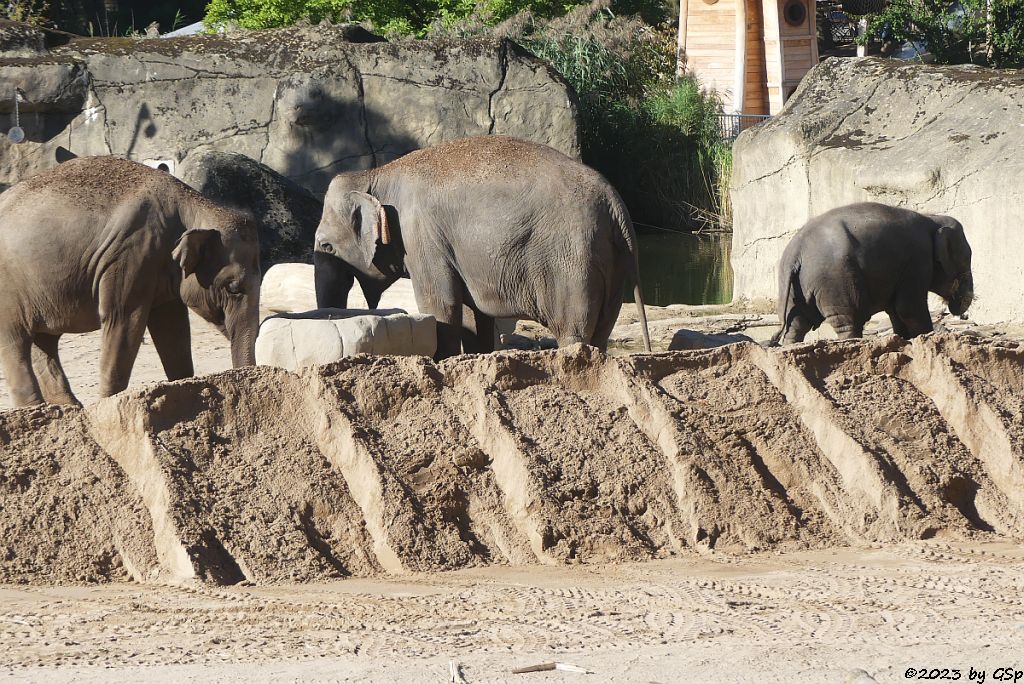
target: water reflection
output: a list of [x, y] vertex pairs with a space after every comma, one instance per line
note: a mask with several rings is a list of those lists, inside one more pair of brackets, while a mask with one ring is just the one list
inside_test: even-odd
[[[683, 233], [639, 233], [640, 269], [644, 299], [647, 304], [662, 306], [670, 304], [721, 304], [731, 302], [733, 277], [730, 261], [731, 234], [696, 235]], [[632, 301], [631, 285], [625, 301]]]

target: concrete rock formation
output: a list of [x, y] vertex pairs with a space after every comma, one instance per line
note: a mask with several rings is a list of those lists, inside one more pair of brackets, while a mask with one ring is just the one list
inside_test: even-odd
[[315, 232], [323, 211], [323, 203], [312, 193], [263, 164], [242, 154], [202, 148], [187, 156], [176, 172], [179, 178], [209, 198], [225, 205], [250, 212], [259, 225], [261, 267], [264, 273], [274, 264], [287, 261], [303, 261], [311, 264]]
[[968, 314], [980, 323], [1024, 322], [1024, 302], [1018, 286], [1024, 276], [1024, 261], [1020, 247], [1024, 201], [1024, 71], [908, 64], [876, 58], [854, 59], [831, 58], [812, 69], [780, 115], [741, 134], [734, 147], [734, 169], [732, 178], [734, 299], [776, 299], [778, 261], [789, 238], [811, 217], [850, 202], [873, 200], [931, 213], [952, 215], [964, 224], [972, 248], [976, 301]]
[[[297, 313], [317, 309], [314, 280], [314, 267], [308, 264], [296, 263], [279, 263], [264, 272], [261, 288], [261, 307], [275, 313]], [[381, 309], [396, 308], [414, 314], [419, 314], [411, 279], [401, 277], [384, 292], [378, 305]], [[514, 333], [518, 319], [502, 318], [495, 321], [496, 348], [505, 348], [500, 337]], [[348, 304], [349, 309], [369, 309], [358, 283], [349, 291]], [[473, 313], [467, 306], [464, 310], [464, 321], [473, 322]]]
[[750, 342], [700, 351], [608, 358], [590, 348], [459, 356], [437, 364], [423, 357], [355, 357], [295, 372], [257, 366], [125, 392], [83, 408], [44, 406], [0, 412], [0, 582], [201, 581], [218, 584], [317, 581], [335, 577], [452, 569], [493, 564], [570, 564], [638, 560], [709, 551], [791, 550], [940, 538], [946, 542], [1024, 538], [1024, 424], [1019, 397], [1024, 389], [1024, 349], [1019, 345], [932, 334], [921, 338], [823, 342], [770, 351]]
[[18, 146], [0, 139], [0, 184], [9, 185], [54, 165], [56, 148], [61, 145], [77, 155], [115, 154], [142, 161], [167, 160], [171, 167], [201, 149], [236, 152], [257, 160], [315, 193], [322, 193], [335, 172], [380, 165], [412, 150], [469, 135], [502, 133], [542, 142], [573, 156], [579, 156], [575, 103], [569, 86], [546, 64], [510, 41], [429, 42], [412, 40], [385, 42], [357, 26], [302, 26], [240, 34], [151, 39], [74, 39], [41, 52], [39, 35], [7, 25], [0, 36], [0, 116], [12, 112], [14, 87], [25, 90], [22, 121], [28, 140]]
[[358, 354], [432, 357], [436, 351], [437, 343], [435, 319], [431, 316], [407, 313], [398, 309], [380, 309], [372, 311], [333, 309], [320, 309], [297, 314], [280, 314], [263, 320], [256, 343], [256, 363], [294, 371], [309, 366], [328, 364]]
[[[299, 263], [278, 263], [263, 272], [260, 300], [262, 308], [274, 313], [284, 313], [310, 311], [317, 308], [314, 278], [314, 268], [311, 264]], [[349, 294], [350, 308], [365, 308], [365, 300], [360, 304], [353, 304], [353, 295], [361, 294], [357, 283]], [[383, 301], [387, 296], [387, 291], [382, 299], [381, 306], [388, 308], [394, 307], [409, 310], [407, 307], [395, 304], [392, 300]]]

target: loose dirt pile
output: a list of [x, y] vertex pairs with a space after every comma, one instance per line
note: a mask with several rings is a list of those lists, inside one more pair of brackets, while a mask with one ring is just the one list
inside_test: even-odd
[[116, 580], [278, 583], [495, 564], [557, 564], [646, 559], [711, 549], [737, 552], [896, 542], [911, 539], [1024, 538], [1024, 348], [951, 335], [906, 342], [897, 338], [842, 343], [824, 342], [778, 351], [746, 343], [705, 351], [608, 358], [588, 349], [462, 357], [439, 364], [420, 358], [359, 357], [297, 374], [262, 366], [151, 387], [98, 402], [85, 409], [33, 408], [0, 413], [0, 582], [44, 583]]

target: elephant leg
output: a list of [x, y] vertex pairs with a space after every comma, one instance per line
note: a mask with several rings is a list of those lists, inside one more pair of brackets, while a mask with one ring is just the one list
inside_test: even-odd
[[494, 351], [494, 336], [495, 322], [493, 318], [473, 308], [473, 313], [475, 324], [473, 334], [464, 328], [465, 332], [463, 338], [463, 348], [466, 353], [489, 353]]
[[100, 396], [105, 398], [124, 390], [128, 385], [132, 371], [142, 340], [148, 318], [148, 310], [143, 308], [111, 314], [101, 318]]
[[910, 339], [919, 335], [929, 333], [934, 329], [930, 313], [927, 307], [927, 297], [914, 298], [908, 297], [897, 299], [892, 307], [887, 311], [893, 326], [893, 332], [904, 339]]
[[612, 294], [607, 292], [604, 280], [594, 273], [583, 273], [573, 277], [552, 277], [549, 282], [555, 283], [554, 287], [560, 288], [546, 304], [541, 304], [541, 310], [544, 316], [545, 324], [557, 340], [560, 348], [575, 344], [593, 344], [598, 322], [603, 316], [610, 296], [614, 296], [621, 302], [622, 292], [621, 279], [616, 280], [619, 285]]
[[53, 335], [42, 333], [36, 333], [33, 339], [33, 344], [31, 352], [33, 368], [37, 377], [44, 400], [51, 404], [60, 404], [81, 405], [73, 393], [59, 359], [58, 350], [60, 335]]
[[461, 354], [463, 334], [461, 306], [447, 307], [442, 306], [435, 309], [438, 313], [433, 314], [437, 322], [437, 350], [435, 354], [435, 360], [440, 360]]
[[437, 348], [434, 358], [438, 360], [458, 355], [462, 351], [463, 329], [463, 320], [462, 287], [455, 274], [448, 274], [441, 277], [436, 277], [429, 281], [413, 279], [414, 291], [418, 309], [423, 313], [431, 315], [435, 318], [437, 329]]
[[831, 314], [825, 319], [833, 329], [839, 339], [844, 340], [863, 337], [864, 322], [855, 316], [845, 313], [840, 314]]
[[603, 352], [607, 351], [608, 341], [615, 326], [618, 318], [618, 314], [621, 308], [621, 303], [617, 306], [606, 308], [596, 325], [593, 333], [591, 337], [590, 344]]
[[43, 396], [37, 379], [33, 371], [32, 360], [32, 339], [27, 333], [20, 331], [9, 331], [0, 336], [0, 362], [9, 387], [12, 402], [14, 406], [20, 407], [43, 403]]
[[566, 347], [575, 344], [592, 344], [596, 322], [568, 320], [569, 316], [563, 314], [551, 318], [548, 327], [556, 339], [560, 348]]
[[893, 334], [894, 334], [904, 339], [908, 339], [909, 333], [908, 328], [904, 321], [894, 309], [885, 310], [891, 322]]
[[788, 325], [783, 338], [781, 344], [785, 345], [803, 342], [807, 334], [821, 324], [821, 317], [812, 317], [797, 310], [792, 310], [789, 315]]
[[173, 301], [151, 309], [147, 326], [168, 380], [176, 380], [194, 376], [194, 369], [190, 343], [190, 327], [187, 307], [181, 301]]

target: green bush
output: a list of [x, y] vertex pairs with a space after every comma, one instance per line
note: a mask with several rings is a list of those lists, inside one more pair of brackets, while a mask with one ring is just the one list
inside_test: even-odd
[[521, 43], [552, 64], [574, 88], [579, 99], [583, 161], [603, 173], [622, 195], [635, 221], [657, 227], [684, 230], [728, 226], [727, 185], [731, 157], [730, 148], [720, 138], [717, 117], [721, 105], [713, 95], [702, 90], [692, 75], [674, 79], [674, 37], [637, 22], [620, 21], [592, 17], [588, 30], [557, 32], [546, 26], [519, 39]]
[[[210, 0], [204, 22], [211, 27], [232, 22], [244, 28], [256, 29], [286, 26], [303, 19], [316, 23], [324, 19], [336, 21], [355, 20], [371, 23], [376, 30], [386, 34], [408, 34], [423, 35], [437, 25], [449, 26], [474, 18], [483, 18], [490, 27], [525, 11], [538, 18], [558, 17], [579, 6], [588, 4], [578, 0], [393, 0]], [[637, 14], [653, 25], [672, 18], [676, 3], [671, 0], [615, 0], [616, 12], [625, 15]]]
[[385, 34], [409, 34], [422, 35], [434, 24], [452, 24], [473, 15], [485, 16], [491, 24], [498, 23], [521, 11], [530, 11], [539, 16], [552, 16], [564, 12], [563, 4], [549, 0], [424, 0], [412, 2], [397, 0], [212, 0], [207, 7], [205, 23], [211, 27], [233, 21], [243, 28], [258, 29], [285, 26], [304, 19], [317, 23], [324, 19], [339, 21], [357, 20], [370, 23], [374, 29]]

